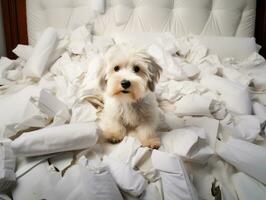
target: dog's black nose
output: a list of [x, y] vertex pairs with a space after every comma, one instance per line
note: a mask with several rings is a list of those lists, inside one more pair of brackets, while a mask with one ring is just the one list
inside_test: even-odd
[[125, 89], [129, 88], [131, 84], [130, 81], [124, 79], [124, 80], [121, 81], [121, 86]]

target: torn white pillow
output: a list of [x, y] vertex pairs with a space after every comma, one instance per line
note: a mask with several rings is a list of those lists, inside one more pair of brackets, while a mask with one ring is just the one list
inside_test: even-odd
[[175, 103], [176, 109], [175, 108], [175, 113], [179, 116], [189, 116], [193, 115], [200, 116], [211, 116], [210, 109], [210, 105], [212, 101], [212, 99], [196, 94], [190, 94], [192, 95], [187, 95]]
[[196, 36], [196, 37], [199, 41], [200, 44], [204, 45], [209, 48], [209, 53], [213, 54], [217, 54], [221, 57], [223, 58], [229, 57], [233, 57], [237, 59], [241, 60], [251, 55], [252, 53], [257, 52], [256, 46], [256, 42], [254, 37], [226, 37], [218, 36], [220, 37], [214, 36]]
[[230, 135], [240, 139], [248, 141], [253, 142], [256, 140], [259, 135], [261, 129], [260, 127], [260, 123], [257, 117], [252, 115], [243, 115], [241, 116], [236, 116], [232, 118], [233, 123], [227, 125], [223, 125], [222, 128], [222, 132]]
[[31, 132], [27, 132], [23, 134], [12, 142], [11, 146], [14, 151], [16, 155], [31, 156], [41, 155], [59, 152], [66, 151], [82, 149], [87, 148], [92, 146], [97, 143], [98, 137], [98, 129], [96, 123], [89, 123], [72, 124], [45, 128]]
[[151, 158], [152, 158], [152, 161], [154, 168], [158, 169], [160, 172], [162, 183], [164, 198], [166, 200], [180, 199], [181, 200], [197, 200], [198, 196], [192, 184], [184, 167], [182, 160], [178, 157], [172, 154], [167, 153], [156, 150], [153, 150]]
[[212, 149], [207, 145], [205, 132], [202, 128], [192, 127], [188, 127], [181, 129], [177, 129], [167, 133], [163, 133], [161, 138], [162, 142], [162, 148], [166, 151], [170, 153], [173, 153], [183, 157], [186, 159], [194, 162], [205, 163], [208, 159], [214, 153]]
[[23, 75], [31, 77], [40, 78], [47, 69], [50, 66], [46, 65], [49, 63], [49, 59], [56, 45], [57, 41], [57, 34], [55, 29], [53, 28], [47, 28], [42, 35], [40, 39], [35, 46], [31, 55], [27, 61], [23, 70]]
[[189, 117], [184, 120], [185, 121], [185, 125], [192, 126], [196, 126], [205, 130], [206, 135], [206, 139], [209, 145], [214, 149], [215, 149], [216, 140], [218, 132], [219, 125], [219, 121], [211, 118], [205, 117]]
[[222, 78], [218, 76], [210, 75], [206, 75], [201, 79], [200, 83], [207, 88], [220, 93], [221, 100], [222, 100], [226, 103], [228, 110], [230, 110], [238, 114], [247, 114], [245, 115], [251, 114], [251, 101], [250, 96], [248, 90], [248, 88], [236, 82], [233, 82], [229, 80]]
[[227, 162], [231, 164], [237, 168], [239, 170], [244, 172], [260, 181], [265, 184], [266, 184], [266, 175], [265, 171], [266, 161], [266, 149], [263, 147], [244, 141], [230, 137], [229, 137], [227, 141], [218, 141], [217, 139], [216, 150], [217, 154]]

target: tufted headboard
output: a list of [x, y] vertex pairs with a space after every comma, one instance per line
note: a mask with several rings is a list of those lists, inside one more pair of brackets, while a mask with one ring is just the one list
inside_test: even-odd
[[36, 35], [48, 26], [52, 26], [62, 29], [70, 29], [86, 23], [94, 23], [94, 30], [96, 34], [108, 34], [114, 31], [143, 32], [148, 32], [152, 31], [159, 32], [171, 32], [177, 36], [181, 36], [192, 33], [194, 34], [232, 36], [254, 36], [256, 9], [256, 0], [106, 0], [106, 2], [101, 0], [95, 0], [105, 2], [105, 14], [96, 16], [92, 6], [94, 0], [27, 0], [27, 17], [29, 42], [34, 43], [36, 39]]
[[[254, 36], [256, 12], [259, 13], [257, 20], [260, 27], [256, 27], [257, 32], [256, 36], [264, 43], [266, 31], [265, 24], [266, 26], [266, 4], [264, 0], [2, 0], [5, 28], [7, 43], [7, 51], [12, 57], [11, 50], [19, 43], [27, 43], [34, 44], [36, 40], [37, 35], [50, 25], [60, 29], [72, 29], [80, 25], [89, 23], [94, 25], [94, 33], [99, 35], [120, 31], [129, 31], [139, 32], [143, 31], [166, 32], [171, 32], [177, 36], [189, 34], [232, 36], [240, 37], [245, 36], [249, 37]], [[105, 2], [105, 9], [104, 15], [94, 11], [93, 2]], [[256, 1], [258, 5], [256, 10]]]

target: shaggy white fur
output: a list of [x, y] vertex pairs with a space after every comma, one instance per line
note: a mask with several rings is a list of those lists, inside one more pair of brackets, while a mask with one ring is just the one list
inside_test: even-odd
[[100, 118], [100, 127], [102, 130], [104, 138], [112, 142], [120, 142], [124, 137], [128, 129], [135, 129], [138, 137], [143, 146], [154, 148], [158, 148], [160, 145], [160, 138], [156, 133], [156, 129], [158, 124], [159, 116], [157, 101], [153, 92], [156, 84], [160, 76], [161, 68], [154, 60], [153, 58], [144, 51], [123, 45], [111, 47], [105, 55], [105, 65], [102, 70], [99, 77], [100, 85], [104, 92], [104, 108]]

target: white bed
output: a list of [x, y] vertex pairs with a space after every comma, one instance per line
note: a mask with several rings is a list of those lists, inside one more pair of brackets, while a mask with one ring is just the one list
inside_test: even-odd
[[[264, 199], [266, 192], [266, 153], [265, 132], [266, 110], [266, 62], [259, 54], [254, 35], [256, 8], [256, 0], [75, 0], [27, 0], [27, 16], [29, 40], [30, 46], [19, 45], [13, 52], [18, 55], [18, 59], [13, 61], [6, 58], [0, 59], [0, 160], [0, 198], [18, 200], [61, 199], [108, 199], [112, 200], [129, 199], [160, 200], [214, 199], [237, 200]], [[101, 140], [100, 131], [97, 126], [98, 115], [104, 105], [97, 87], [97, 76], [103, 61], [103, 55], [108, 48], [116, 44], [128, 43], [145, 48], [163, 68], [163, 73], [155, 91], [161, 111], [161, 121], [158, 132], [161, 132], [162, 147], [158, 150], [152, 150], [141, 146], [132, 131], [119, 145], [107, 144]]]

